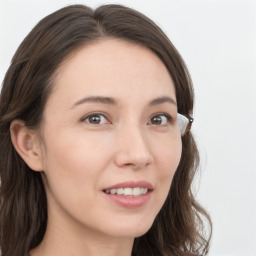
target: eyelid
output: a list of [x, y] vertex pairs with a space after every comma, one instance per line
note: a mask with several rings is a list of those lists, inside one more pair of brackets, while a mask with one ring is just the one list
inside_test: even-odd
[[108, 122], [109, 123], [111, 123], [110, 119], [106, 113], [102, 112], [91, 112], [87, 114], [81, 118], [82, 123], [83, 122], [88, 118], [95, 115], [100, 115], [104, 117]]
[[[152, 115], [151, 116], [148, 123], [147, 124], [150, 122], [153, 117], [157, 116], [161, 116], [161, 115], [166, 117], [168, 121], [168, 123], [171, 123], [173, 121], [173, 117], [169, 114], [164, 112], [158, 112], [160, 113], [155, 113]], [[163, 125], [154, 125], [157, 126], [165, 126]]]
[[[101, 115], [111, 124], [110, 118], [108, 114], [100, 111], [101, 112], [94, 111], [96, 112], [91, 112], [85, 115], [81, 118], [81, 121], [84, 122], [85, 120], [86, 119], [90, 117], [90, 116], [97, 115]], [[171, 115], [165, 112], [157, 112], [159, 113], [154, 113], [154, 114], [150, 116], [149, 121], [148, 120], [147, 125], [150, 124], [150, 120], [154, 117], [156, 116], [160, 116], [162, 115], [166, 117], [168, 121], [168, 123], [172, 123], [174, 119]], [[165, 126], [163, 125], [157, 125], [160, 126]], [[157, 126], [156, 124], [155, 126]]]

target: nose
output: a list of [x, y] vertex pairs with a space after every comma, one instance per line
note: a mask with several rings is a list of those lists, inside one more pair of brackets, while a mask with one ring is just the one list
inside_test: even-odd
[[150, 151], [150, 147], [149, 142], [145, 133], [138, 127], [133, 127], [129, 126], [129, 127], [119, 133], [116, 139], [116, 151], [115, 162], [118, 167], [130, 167], [133, 169], [142, 169], [149, 165], [153, 162], [153, 157]]

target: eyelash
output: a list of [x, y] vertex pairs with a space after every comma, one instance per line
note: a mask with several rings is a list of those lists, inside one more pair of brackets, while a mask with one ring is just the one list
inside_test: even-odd
[[[109, 124], [110, 123], [112, 122], [109, 122], [109, 118], [103, 113], [97, 112], [96, 113], [92, 113], [88, 115], [83, 118], [82, 119], [83, 122], [86, 122], [86, 120], [89, 120], [89, 118], [101, 116], [105, 118]], [[87, 121], [88, 124], [97, 125], [103, 125], [101, 124], [93, 124], [88, 121]]]
[[[156, 117], [163, 116], [167, 119], [167, 123], [170, 124], [172, 122], [172, 118], [169, 114], [163, 113], [158, 113], [154, 114], [152, 117], [151, 115], [150, 122], [152, 122], [152, 119]], [[168, 124], [161, 124], [159, 125], [153, 124], [151, 125], [158, 126], [165, 126]]]
[[[107, 123], [108, 123], [112, 124], [111, 123], [109, 120], [109, 119], [104, 113], [96, 112], [97, 113], [93, 113], [88, 115], [83, 118], [82, 119], [83, 122], [87, 122], [88, 124], [97, 125], [95, 126], [104, 125], [99, 123], [95, 124], [91, 123], [89, 121], [89, 118], [97, 117], [101, 116], [102, 118], [103, 116], [105, 120], [106, 118]], [[151, 119], [147, 122], [147, 125], [149, 125], [151, 124], [155, 126], [166, 126], [166, 124], [158, 124], [160, 125], [154, 124], [152, 123], [152, 119], [156, 117], [163, 116], [167, 119], [167, 123], [171, 123], [172, 122], [172, 118], [169, 114], [163, 113], [157, 113], [153, 115], [149, 118]], [[87, 119], [88, 121], [86, 121]]]

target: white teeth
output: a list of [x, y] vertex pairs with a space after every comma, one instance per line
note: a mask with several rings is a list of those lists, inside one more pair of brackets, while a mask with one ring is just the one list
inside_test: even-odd
[[133, 189], [131, 188], [124, 188], [123, 190], [123, 194], [127, 196], [129, 196], [133, 195]]
[[118, 188], [117, 190], [117, 194], [120, 195], [124, 194], [123, 193], [123, 188]]
[[137, 187], [135, 188], [120, 188], [116, 189], [106, 190], [105, 193], [115, 195], [115, 194], [127, 196], [138, 196], [146, 194], [148, 192], [148, 188], [143, 188]]
[[143, 188], [143, 190], [142, 194], [146, 194], [148, 191], [148, 189], [147, 188]]
[[115, 189], [111, 189], [110, 192], [112, 194], [116, 194], [117, 190]]
[[141, 193], [141, 188], [134, 188], [132, 192], [133, 196], [138, 196], [143, 193]]

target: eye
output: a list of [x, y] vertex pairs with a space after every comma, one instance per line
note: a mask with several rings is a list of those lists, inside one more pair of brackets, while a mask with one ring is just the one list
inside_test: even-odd
[[101, 125], [109, 123], [109, 122], [105, 116], [103, 114], [95, 113], [96, 114], [91, 114], [87, 116], [84, 118], [83, 119], [84, 122], [95, 125]]
[[161, 125], [165, 125], [169, 123], [171, 118], [170, 117], [169, 115], [165, 114], [156, 114], [158, 115], [154, 115], [153, 118], [152, 116], [149, 122], [147, 123], [150, 124], [159, 126]]

